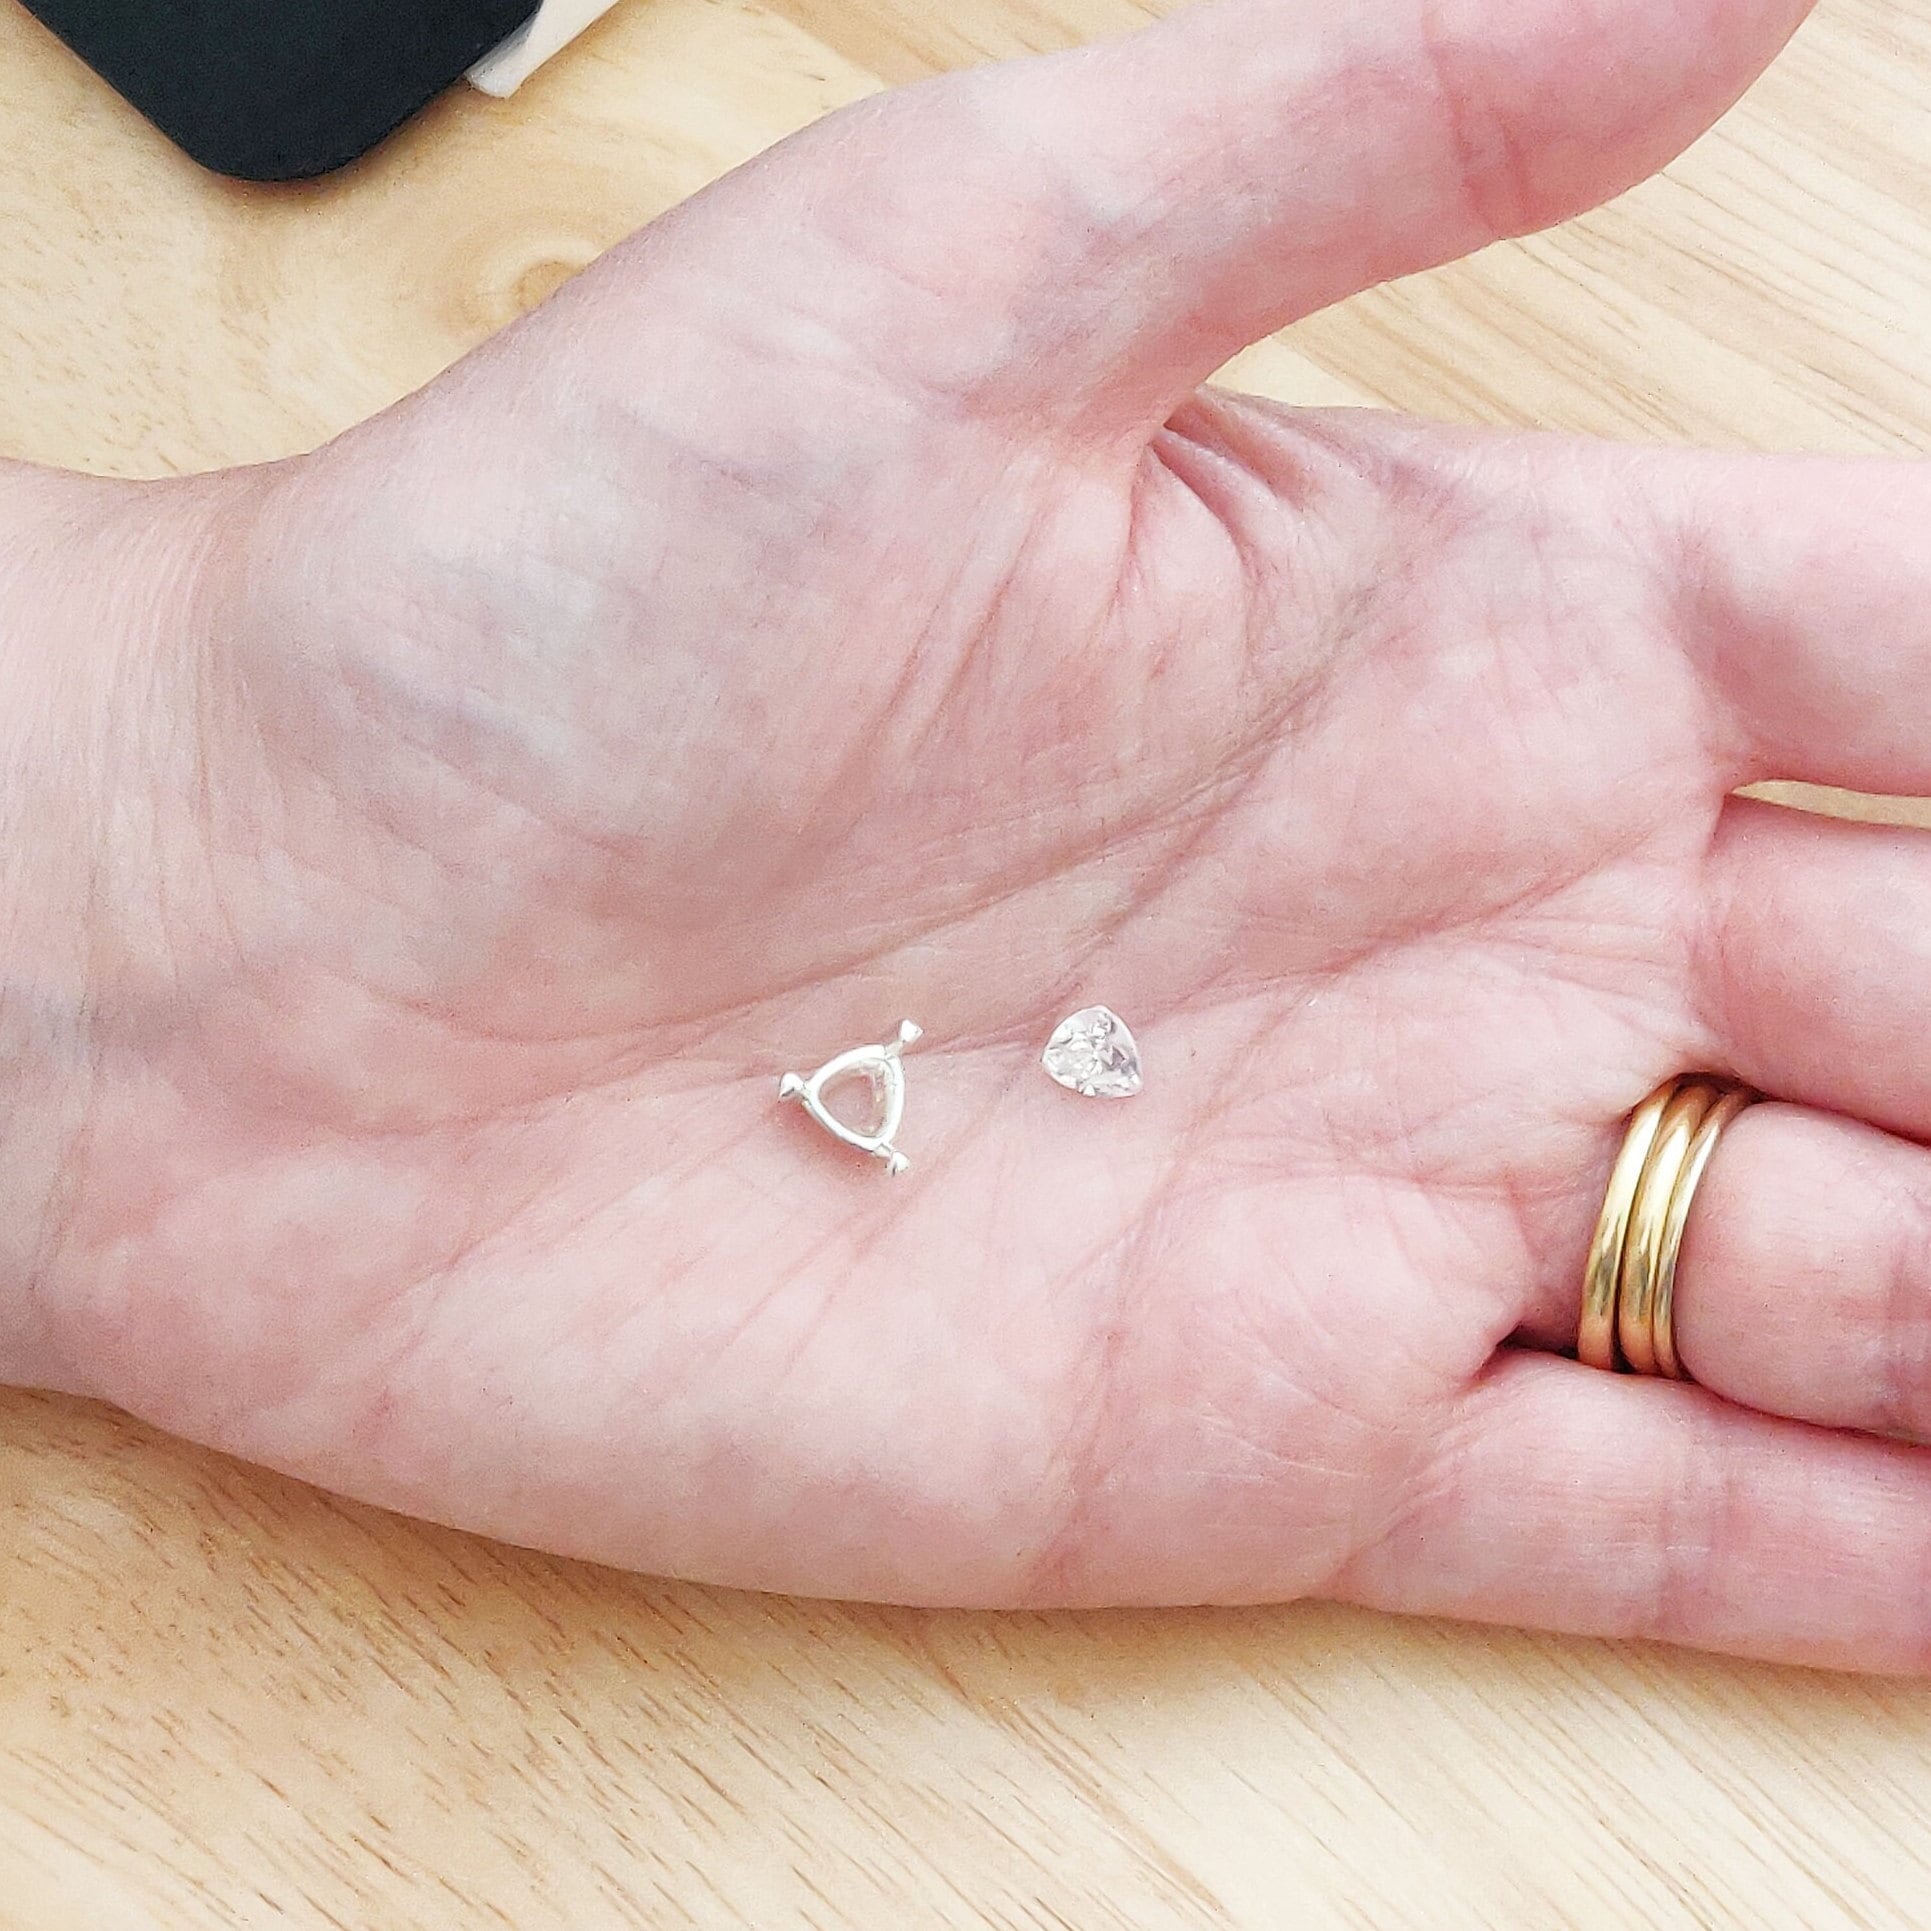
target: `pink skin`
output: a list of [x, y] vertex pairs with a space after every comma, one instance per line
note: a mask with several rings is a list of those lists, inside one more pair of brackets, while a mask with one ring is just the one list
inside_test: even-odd
[[[1245, 1600], [1307, 1593], [1871, 1667], [1919, 1667], [1931, 1629], [1931, 1456], [1857, 1432], [1931, 1420], [1931, 1060], [1920, 1018], [1931, 857], [1914, 833], [1828, 827], [1727, 796], [1769, 774], [1930, 789], [1931, 479], [1917, 467], [1701, 458], [1272, 408], [1196, 387], [1238, 345], [1358, 287], [1584, 208], [1662, 163], [1728, 104], [1797, 22], [1799, 0], [1226, 0], [1131, 41], [919, 88], [834, 118], [673, 213], [422, 395], [302, 462], [146, 490], [10, 471], [0, 481], [17, 683], [0, 770], [19, 821], [9, 942], [6, 1367], [368, 1499], [558, 1551], [752, 1586], [953, 1603]], [[1718, 1159], [1682, 1265], [1682, 1347], [1704, 1387], [1613, 1380], [1542, 1352], [1572, 1338], [1581, 1261], [1623, 1112], [1663, 1075], [1727, 1069], [1791, 1101], [1747, 1115]], [[777, 1080], [915, 1018], [902, 1180], [777, 1102]], [[1140, 1033], [1148, 1090], [1112, 1106], [1065, 1094], [1035, 1064], [1057, 1018], [1105, 999]]]

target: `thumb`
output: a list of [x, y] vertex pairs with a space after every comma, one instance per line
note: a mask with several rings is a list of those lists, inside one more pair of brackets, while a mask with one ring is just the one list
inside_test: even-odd
[[842, 288], [837, 328], [922, 383], [971, 392], [975, 403], [1076, 418], [1104, 435], [1148, 430], [1229, 357], [1267, 333], [1371, 285], [1550, 224], [1599, 203], [1666, 163], [1737, 98], [1798, 25], [1809, 0], [1215, 0], [1127, 39], [913, 87], [812, 132], [784, 160], [796, 242], [881, 270], [890, 300], [818, 261], [817, 286]]

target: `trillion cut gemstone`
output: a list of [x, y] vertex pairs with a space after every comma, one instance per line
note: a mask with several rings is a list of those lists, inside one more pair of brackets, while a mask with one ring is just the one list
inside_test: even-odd
[[1104, 1005], [1084, 1009], [1063, 1021], [1052, 1034], [1042, 1057], [1046, 1069], [1058, 1083], [1085, 1097], [1130, 1098], [1142, 1090], [1142, 1070], [1138, 1046], [1125, 1022]]

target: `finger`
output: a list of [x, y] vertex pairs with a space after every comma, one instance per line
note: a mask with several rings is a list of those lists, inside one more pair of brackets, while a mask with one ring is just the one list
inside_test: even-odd
[[[777, 372], [802, 343], [815, 382], [845, 365], [827, 347], [896, 373], [923, 398], [948, 397], [973, 414], [1084, 424], [1105, 435], [1142, 433], [1233, 354], [1274, 329], [1361, 289], [1591, 207], [1660, 166], [1727, 108], [1793, 30], [1809, 0], [1351, 0], [1344, 6], [1213, 0], [1127, 39], [906, 88], [829, 118], [666, 217], [601, 271], [580, 279], [558, 311], [579, 318], [606, 297], [668, 338], [653, 368], [661, 386], [715, 327], [719, 287], [758, 294], [760, 367]], [[696, 304], [706, 329], [678, 326], [678, 309]]]
[[1707, 1033], [1717, 1042], [1724, 1068], [1777, 1098], [1854, 1115], [1913, 1137], [1931, 1137], [1931, 1052], [1926, 1049], [1931, 983], [1931, 834], [1914, 828], [1853, 824], [1754, 800], [1734, 799], [1726, 806], [1706, 862], [1695, 981]]
[[[647, 323], [653, 388], [669, 421], [688, 366], [702, 391], [715, 355], [748, 350], [759, 381], [830, 383], [880, 367], [928, 401], [1029, 423], [1073, 421], [1106, 437], [1140, 435], [1228, 357], [1272, 330], [1356, 291], [1591, 207], [1662, 165], [1731, 103], [1794, 29], [1810, 0], [1356, 0], [1335, 8], [1266, 0], [1214, 0], [1122, 41], [949, 78], [862, 104], [819, 124], [670, 214], [553, 304], [540, 329], [577, 331], [608, 321], [635, 358]], [[756, 341], [717, 340], [718, 315], [756, 313]]]
[[1421, 1469], [1398, 1522], [1343, 1578], [1347, 1596], [1379, 1607], [1620, 1637], [1649, 1637], [1757, 1657], [1851, 1669], [1920, 1672], [1931, 1662], [1931, 1453], [1755, 1414], [1691, 1384], [1618, 1377], [1549, 1356], [1507, 1350], [1471, 1393]]
[[887, 175], [873, 180], [861, 219], [876, 219], [881, 195], [904, 207], [917, 255], [944, 270], [960, 232], [974, 236], [974, 273], [1004, 287], [1002, 307], [1025, 331], [1020, 366], [1051, 395], [1067, 389], [1118, 419], [1158, 418], [1230, 356], [1268, 332], [1364, 288], [1552, 223], [1600, 202], [1663, 165], [1728, 107], [1797, 26], [1807, 0], [1355, 0], [1333, 8], [1267, 0], [1217, 0], [1128, 40], [977, 76], [958, 96], [965, 115], [918, 122], [927, 149], [914, 198]]
[[1686, 1371], [1707, 1388], [1741, 1404], [1806, 1421], [1931, 1439], [1931, 1152], [1855, 1121], [1779, 1105], [1762, 1105], [1745, 1112], [1724, 1136], [1696, 1194], [1675, 1280], [1674, 1321], [1678, 1357]]
[[1659, 569], [1676, 624], [1730, 725], [1736, 781], [1787, 777], [1899, 795], [1931, 790], [1931, 739], [1923, 703], [1931, 672], [1931, 464], [1883, 460], [1737, 457], [1662, 452], [1619, 462], [1644, 499], [1639, 521], [1659, 535]]

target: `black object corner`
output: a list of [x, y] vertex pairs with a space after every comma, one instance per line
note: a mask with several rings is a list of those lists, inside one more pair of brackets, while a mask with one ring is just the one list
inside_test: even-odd
[[24, 0], [25, 5], [122, 96], [198, 163], [218, 174], [256, 182], [292, 181], [327, 174], [371, 150], [531, 18], [539, 0]]

